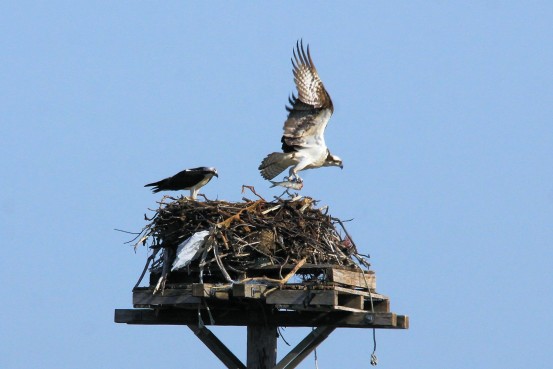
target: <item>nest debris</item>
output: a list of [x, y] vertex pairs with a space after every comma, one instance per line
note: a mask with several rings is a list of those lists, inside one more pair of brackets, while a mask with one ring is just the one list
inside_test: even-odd
[[153, 251], [136, 286], [139, 285], [152, 261], [151, 271], [162, 274], [156, 289], [163, 288], [175, 256], [178, 245], [196, 233], [202, 231], [209, 231], [203, 255], [192, 262], [187, 269], [188, 273], [198, 273], [198, 282], [203, 282], [204, 271], [220, 275], [223, 281], [234, 283], [246, 280], [249, 269], [271, 266], [295, 265], [294, 272], [305, 263], [312, 264], [328, 264], [357, 269], [364, 267], [368, 269], [370, 265], [364, 256], [359, 254], [342, 221], [327, 214], [327, 208], [316, 208], [316, 201], [308, 197], [299, 197], [287, 200], [278, 199], [268, 202], [261, 198], [255, 201], [244, 198], [244, 202], [210, 201], [194, 201], [184, 197], [176, 198], [166, 196], [159, 202], [159, 206], [151, 218], [145, 217], [148, 222], [137, 237], [138, 241], [135, 246], [142, 244], [150, 247]]

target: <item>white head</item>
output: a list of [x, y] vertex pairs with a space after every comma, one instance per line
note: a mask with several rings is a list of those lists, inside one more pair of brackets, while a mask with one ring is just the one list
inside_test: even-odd
[[324, 166], [337, 166], [343, 169], [343, 166], [342, 159], [337, 156], [333, 155], [329, 152], [328, 153], [328, 154], [323, 165]]
[[202, 171], [206, 174], [211, 174], [211, 176], [215, 176], [218, 177], [218, 173], [216, 168], [212, 167], [199, 167], [201, 168], [196, 168]]

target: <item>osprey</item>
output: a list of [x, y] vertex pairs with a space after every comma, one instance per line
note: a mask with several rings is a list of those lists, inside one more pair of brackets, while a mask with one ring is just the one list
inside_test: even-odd
[[195, 200], [199, 189], [208, 183], [213, 176], [219, 177], [216, 169], [211, 167], [199, 167], [197, 168], [187, 169], [182, 171], [171, 177], [169, 177], [157, 182], [146, 184], [145, 187], [155, 187], [151, 190], [155, 193], [168, 190], [190, 190], [190, 197]]
[[325, 143], [324, 134], [325, 129], [333, 112], [333, 105], [331, 99], [322, 82], [313, 63], [308, 45], [306, 54], [302, 42], [297, 42], [292, 61], [294, 80], [298, 93], [298, 98], [293, 94], [289, 99], [290, 107], [286, 105], [286, 109], [289, 113], [283, 128], [284, 132], [281, 139], [283, 152], [275, 152], [270, 154], [264, 159], [258, 168], [263, 178], [270, 180], [274, 178], [290, 166], [288, 181], [301, 182], [303, 180], [298, 176], [298, 172], [307, 169], [318, 168], [324, 166], [338, 166], [343, 169], [342, 161], [339, 157], [331, 154]]

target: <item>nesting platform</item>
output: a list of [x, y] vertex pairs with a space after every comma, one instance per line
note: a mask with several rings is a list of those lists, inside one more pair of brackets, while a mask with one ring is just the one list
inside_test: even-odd
[[[390, 299], [377, 291], [375, 274], [365, 257], [357, 252], [357, 248], [341, 221], [314, 207], [315, 202], [307, 197], [296, 200], [279, 200], [273, 203], [261, 200], [232, 203], [215, 201], [193, 202], [182, 199], [170, 202], [162, 202], [155, 215], [139, 236], [139, 242], [149, 246], [153, 251], [147, 262], [143, 273], [132, 292], [133, 309], [115, 309], [115, 323], [151, 325], [187, 325], [228, 368], [265, 368], [292, 369], [336, 328], [367, 328], [408, 329], [409, 317], [390, 312]], [[248, 326], [248, 366], [243, 365], [207, 328], [209, 326]], [[317, 327], [276, 365], [276, 330], [280, 327]], [[182, 248], [197, 232], [207, 232], [202, 248], [185, 267], [175, 270], [174, 265]], [[147, 270], [150, 271], [148, 286], [139, 287]], [[342, 231], [338, 230], [334, 224], [341, 224]]]
[[[224, 283], [183, 283], [167, 284], [163, 292], [154, 293], [157, 276], [152, 275], [150, 287], [136, 287], [133, 291], [133, 305], [135, 309], [117, 309], [115, 318], [116, 322], [131, 324], [197, 324], [200, 318], [204, 325], [241, 326], [254, 325], [270, 325], [296, 327], [309, 327], [325, 325], [354, 328], [408, 328], [409, 322], [408, 317], [390, 312], [390, 298], [376, 292], [376, 280], [375, 273], [371, 271], [362, 272], [329, 265], [315, 265], [305, 264], [295, 271], [292, 265], [280, 268], [268, 267], [250, 270], [249, 282], [232, 284]], [[304, 283], [280, 283], [284, 278], [280, 280], [273, 278], [279, 273], [292, 273], [296, 277], [304, 275], [317, 276], [316, 282]]]

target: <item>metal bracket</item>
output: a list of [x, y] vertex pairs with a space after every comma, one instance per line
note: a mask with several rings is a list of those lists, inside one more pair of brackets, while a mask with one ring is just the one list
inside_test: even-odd
[[374, 314], [370, 313], [369, 313], [365, 315], [364, 319], [366, 323], [370, 323], [369, 324], [374, 322]]

